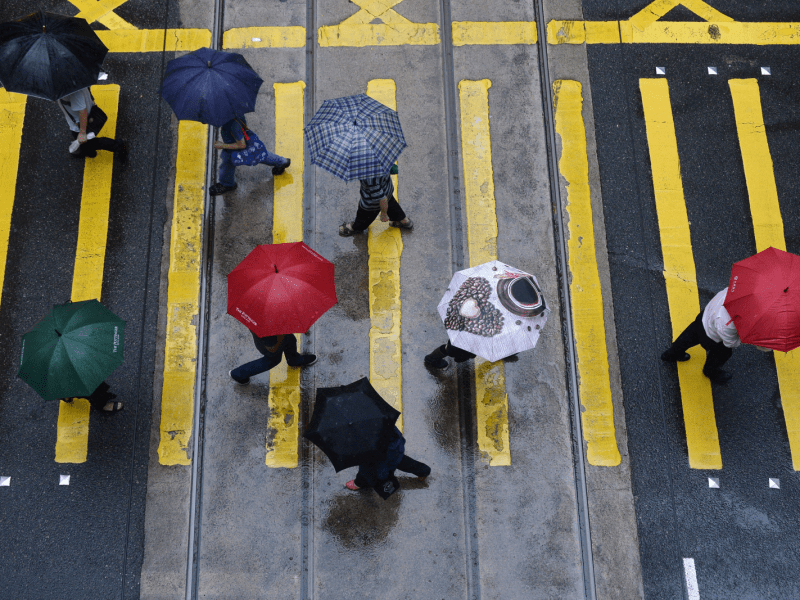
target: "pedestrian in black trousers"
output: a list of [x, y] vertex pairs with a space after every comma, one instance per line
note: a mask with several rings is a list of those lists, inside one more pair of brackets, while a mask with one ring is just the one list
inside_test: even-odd
[[354, 480], [349, 481], [345, 484], [347, 488], [354, 491], [366, 487], [371, 487], [385, 499], [399, 488], [399, 483], [393, 473], [397, 469], [417, 476], [419, 480], [424, 480], [431, 473], [431, 468], [427, 465], [405, 455], [405, 439], [396, 426], [384, 457], [376, 457], [375, 461], [359, 465], [359, 470]]
[[[110, 392], [110, 387], [106, 382], [102, 382], [87, 398], [92, 409], [109, 413], [122, 410], [123, 406], [123, 402], [112, 402], [117, 395]], [[61, 400], [72, 404], [73, 398], [64, 398]]]
[[391, 176], [389, 174], [379, 177], [360, 180], [360, 192], [361, 196], [355, 220], [340, 226], [339, 234], [344, 237], [348, 237], [366, 230], [379, 215], [382, 222], [390, 221], [390, 226], [408, 230], [413, 230], [413, 222], [407, 216], [394, 197], [394, 187]]
[[443, 369], [447, 367], [448, 363], [444, 357], [452, 357], [456, 363], [461, 363], [471, 359], [475, 358], [475, 354], [453, 345], [448, 340], [447, 344], [440, 346], [424, 358], [424, 363], [428, 366], [435, 369]]
[[739, 347], [741, 343], [739, 336], [732, 319], [724, 306], [724, 302], [728, 289], [727, 287], [715, 295], [698, 317], [686, 328], [666, 351], [661, 355], [661, 359], [666, 362], [681, 362], [690, 360], [690, 356], [686, 351], [690, 348], [700, 344], [706, 351], [707, 356], [703, 369], [703, 374], [716, 383], [725, 383], [731, 379], [732, 375], [721, 368], [732, 355], [733, 348]]
[[251, 331], [256, 349], [263, 354], [262, 358], [247, 363], [229, 372], [230, 377], [237, 383], [244, 385], [249, 384], [250, 377], [268, 371], [280, 363], [284, 354], [288, 365], [294, 367], [305, 367], [314, 364], [318, 358], [313, 354], [299, 354], [297, 350], [297, 341], [293, 334], [259, 337]]

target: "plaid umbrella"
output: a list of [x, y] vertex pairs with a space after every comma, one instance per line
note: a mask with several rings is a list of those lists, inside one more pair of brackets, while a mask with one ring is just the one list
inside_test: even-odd
[[325, 100], [305, 129], [305, 134], [310, 150], [311, 162], [321, 167], [345, 181], [378, 177], [388, 174], [391, 168], [406, 145], [397, 113], [393, 110], [364, 94]]

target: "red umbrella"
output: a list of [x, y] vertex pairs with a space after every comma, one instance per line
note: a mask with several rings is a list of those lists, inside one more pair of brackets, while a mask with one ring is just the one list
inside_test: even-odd
[[334, 265], [303, 243], [297, 242], [257, 246], [228, 276], [228, 313], [244, 324], [259, 337], [304, 332], [323, 314], [337, 302], [334, 280]]
[[742, 342], [786, 352], [800, 346], [800, 256], [771, 247], [734, 265], [724, 305], [733, 320]]

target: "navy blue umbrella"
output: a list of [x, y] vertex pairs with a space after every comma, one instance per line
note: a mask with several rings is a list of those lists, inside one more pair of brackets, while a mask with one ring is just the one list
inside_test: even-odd
[[172, 60], [168, 63], [161, 93], [180, 120], [197, 121], [219, 127], [238, 116], [254, 111], [258, 91], [263, 82], [240, 54], [215, 51], [208, 48], [202, 48], [183, 56]]
[[397, 113], [393, 110], [364, 94], [325, 100], [305, 129], [305, 134], [309, 147], [311, 162], [319, 166], [345, 181], [378, 177], [388, 174], [391, 168], [406, 145]]

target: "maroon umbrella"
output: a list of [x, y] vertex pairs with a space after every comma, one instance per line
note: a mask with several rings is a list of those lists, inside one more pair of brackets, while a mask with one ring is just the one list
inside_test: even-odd
[[771, 247], [734, 265], [724, 305], [733, 320], [742, 342], [786, 352], [800, 346], [800, 256]]
[[228, 276], [228, 313], [244, 324], [259, 337], [304, 332], [323, 314], [337, 302], [334, 281], [334, 265], [302, 242], [257, 246]]

